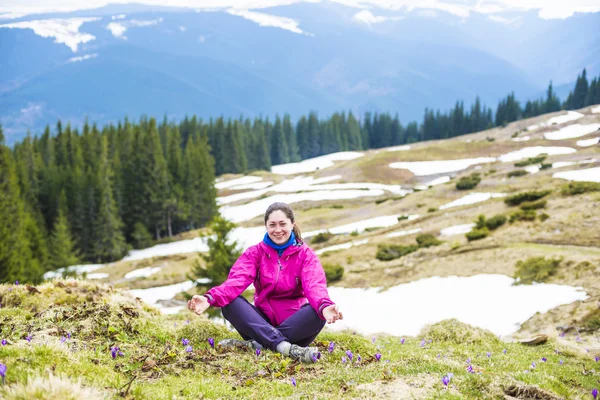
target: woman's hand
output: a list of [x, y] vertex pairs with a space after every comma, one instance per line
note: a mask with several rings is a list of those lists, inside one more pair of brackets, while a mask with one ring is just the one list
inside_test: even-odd
[[198, 295], [194, 295], [191, 300], [188, 301], [188, 309], [189, 309], [194, 312], [198, 315], [201, 315], [210, 305], [207, 298], [204, 296]]
[[333, 305], [328, 306], [323, 309], [323, 315], [326, 320], [328, 324], [334, 323], [338, 320], [342, 320], [343, 318], [343, 313], [338, 310], [338, 306], [333, 304]]

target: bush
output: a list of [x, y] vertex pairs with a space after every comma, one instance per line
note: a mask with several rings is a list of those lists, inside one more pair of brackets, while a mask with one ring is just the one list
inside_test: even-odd
[[398, 221], [406, 220], [410, 217], [407, 215], [402, 215], [398, 217], [397, 218]]
[[333, 234], [327, 231], [328, 232], [323, 232], [319, 233], [312, 238], [311, 241], [312, 244], [318, 244], [326, 242], [334, 236]]
[[518, 280], [517, 284], [530, 284], [534, 282], [546, 282], [551, 276], [555, 275], [559, 266], [562, 261], [562, 258], [554, 259], [547, 259], [544, 257], [533, 257], [523, 261], [518, 261], [516, 265], [515, 275], [514, 277]]
[[407, 245], [409, 246], [401, 245], [380, 245], [376, 257], [379, 260], [384, 261], [388, 261], [399, 258], [403, 256], [411, 253], [419, 249], [419, 245]]
[[141, 249], [146, 248], [151, 246], [152, 242], [152, 237], [143, 223], [137, 222], [134, 226], [134, 232], [132, 233], [133, 243], [133, 247], [136, 249]]
[[514, 177], [518, 177], [523, 176], [528, 174], [528, 172], [524, 170], [513, 170], [515, 171], [510, 171], [507, 175], [509, 178]]
[[512, 223], [516, 221], [534, 221], [536, 218], [536, 212], [533, 210], [520, 210], [510, 215], [510, 223]]
[[443, 242], [439, 240], [434, 236], [430, 234], [421, 234], [416, 237], [416, 241], [417, 241], [419, 247], [424, 248], [440, 245]]
[[376, 205], [378, 205], [385, 202], [389, 200], [389, 198], [384, 198], [386, 199], [380, 199], [375, 201]]
[[506, 223], [507, 218], [503, 215], [497, 215], [487, 220], [484, 215], [480, 215], [475, 223], [476, 223], [475, 229], [481, 229], [486, 228], [491, 231], [496, 229]]
[[354, 237], [359, 235], [359, 232], [357, 230], [353, 230], [355, 231], [352, 231], [350, 235]]
[[472, 189], [478, 185], [481, 181], [481, 178], [479, 173], [474, 173], [467, 177], [461, 177], [459, 181], [456, 184], [456, 189], [461, 190], [468, 190]]
[[344, 205], [339, 204], [335, 204], [333, 205], [329, 208], [338, 209], [343, 209], [344, 207]]
[[469, 232], [465, 235], [468, 240], [469, 241], [473, 241], [482, 239], [488, 236], [489, 232], [489, 228], [485, 227], [481, 229], [474, 229], [470, 232]]
[[550, 218], [549, 214], [543, 213], [538, 216], [540, 217], [538, 217], [541, 222], [543, 222]]
[[519, 207], [523, 210], [535, 210], [540, 209], [545, 207], [547, 203], [547, 200], [543, 199], [540, 200], [531, 202], [529, 201], [523, 202]]
[[545, 190], [541, 191], [532, 191], [520, 193], [513, 195], [508, 197], [504, 200], [507, 205], [512, 206], [516, 206], [526, 201], [535, 201], [546, 196], [551, 193], [551, 190]]
[[592, 182], [571, 182], [562, 188], [562, 194], [567, 196], [574, 195], [582, 194], [584, 193], [600, 191], [600, 183]]
[[546, 159], [547, 155], [542, 155], [535, 157], [526, 159], [526, 160], [521, 161], [514, 164], [515, 167], [521, 167], [534, 164], [539, 164], [543, 162]]
[[550, 169], [552, 167], [552, 163], [542, 163], [540, 167], [541, 170]]
[[328, 283], [330, 283], [338, 281], [342, 279], [344, 273], [344, 269], [341, 265], [337, 264], [324, 264], [323, 266], [327, 280]]
[[438, 210], [436, 207], [432, 207], [428, 208], [428, 213], [434, 212]]

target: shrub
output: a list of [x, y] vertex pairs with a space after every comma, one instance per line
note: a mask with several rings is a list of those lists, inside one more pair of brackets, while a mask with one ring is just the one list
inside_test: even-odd
[[328, 232], [323, 232], [319, 233], [312, 238], [311, 241], [312, 244], [317, 244], [327, 242], [330, 238], [334, 236], [333, 234], [327, 231]]
[[521, 167], [534, 164], [539, 164], [543, 162], [546, 159], [547, 155], [540, 155], [540, 156], [529, 158], [525, 160], [515, 163], [514, 166], [519, 167]]
[[354, 237], [359, 235], [359, 232], [357, 230], [353, 230], [355, 231], [352, 231], [350, 235]]
[[569, 184], [565, 185], [562, 189], [561, 193], [566, 196], [573, 195], [583, 194], [584, 193], [600, 191], [600, 183], [594, 182], [570, 182]]
[[398, 217], [397, 218], [398, 221], [406, 220], [410, 217], [407, 215], [402, 215]]
[[516, 263], [515, 278], [518, 279], [517, 284], [530, 284], [534, 282], [546, 282], [551, 276], [555, 275], [559, 266], [562, 261], [562, 258], [554, 259], [547, 259], [544, 257], [533, 257], [523, 261], [519, 261]]
[[466, 234], [466, 239], [467, 237], [468, 241], [473, 241], [482, 239], [488, 236], [489, 232], [489, 228], [485, 227], [481, 229], [474, 229]]
[[552, 167], [552, 163], [542, 163], [540, 167], [541, 170], [550, 169]]
[[456, 188], [459, 190], [468, 190], [472, 189], [478, 185], [481, 181], [481, 178], [479, 173], [474, 173], [467, 177], [461, 177], [459, 181], [456, 184]]
[[434, 212], [438, 210], [436, 207], [432, 207], [428, 208], [428, 213]]
[[527, 201], [522, 203], [519, 207], [523, 210], [535, 210], [540, 209], [545, 207], [547, 203], [547, 200], [543, 199], [540, 200], [531, 202], [532, 201]]
[[514, 177], [518, 177], [523, 176], [528, 174], [528, 172], [524, 170], [513, 170], [515, 171], [510, 171], [507, 175], [509, 178]]
[[443, 242], [439, 240], [433, 235], [429, 234], [421, 234], [416, 237], [417, 244], [418, 242], [419, 247], [424, 248], [440, 245]]
[[324, 264], [323, 267], [325, 272], [326, 278], [328, 283], [330, 283], [338, 281], [342, 279], [344, 273], [344, 269], [341, 265], [337, 264]]
[[536, 212], [533, 210], [520, 210], [510, 215], [510, 223], [512, 223], [516, 221], [534, 221], [536, 218]]
[[389, 198], [384, 198], [386, 199], [380, 199], [375, 201], [376, 205], [378, 205], [385, 202], [389, 200]]
[[411, 253], [419, 249], [418, 245], [407, 245], [409, 246], [401, 245], [381, 245], [378, 250], [376, 257], [379, 260], [383, 261], [387, 261], [399, 258], [403, 256]]
[[505, 224], [507, 220], [506, 216], [502, 215], [497, 215], [493, 217], [487, 220], [486, 219], [485, 226], [490, 230], [494, 230]]
[[331, 208], [336, 209], [343, 209], [344, 207], [344, 205], [339, 204], [335, 204], [331, 206]]
[[535, 201], [546, 196], [551, 193], [551, 190], [545, 190], [541, 191], [532, 191], [520, 193], [513, 195], [508, 197], [504, 200], [507, 205], [512, 206], [516, 206], [526, 201]]
[[540, 214], [538, 218], [539, 218], [539, 220], [543, 222], [550, 218], [551, 217], [547, 214], [545, 213], [541, 213], [543, 214]]
[[369, 227], [365, 228], [366, 233], [367, 232], [371, 232], [379, 229], [382, 227]]

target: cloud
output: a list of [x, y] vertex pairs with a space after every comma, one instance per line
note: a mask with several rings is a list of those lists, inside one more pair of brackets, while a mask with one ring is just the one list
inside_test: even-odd
[[123, 34], [131, 27], [143, 27], [155, 25], [164, 21], [162, 17], [157, 19], [151, 20], [132, 20], [117, 22], [110, 22], [106, 27], [115, 37], [120, 38], [125, 40], [128, 38]]
[[388, 21], [395, 21], [403, 19], [403, 17], [396, 17], [376, 16], [372, 14], [369, 10], [363, 10], [353, 15], [353, 19], [359, 22], [364, 23], [370, 26], [372, 24], [380, 23]]
[[89, 18], [52, 19], [25, 21], [1, 25], [0, 28], [21, 29], [32, 29], [35, 34], [44, 37], [51, 37], [55, 38], [55, 43], [62, 43], [70, 47], [73, 52], [77, 52], [79, 44], [83, 44], [96, 39], [92, 34], [78, 32], [81, 25], [85, 23], [100, 20], [100, 18], [93, 17]]
[[501, 23], [508, 25], [512, 24], [520, 20], [523, 17], [519, 16], [510, 19], [502, 16], [496, 15], [490, 15], [489, 14], [488, 19], [494, 22]]
[[230, 9], [226, 11], [230, 14], [239, 16], [257, 23], [261, 26], [266, 27], [276, 27], [296, 33], [301, 34], [312, 35], [303, 31], [298, 27], [299, 23], [295, 20], [290, 18], [277, 16], [269, 14], [246, 10]]
[[92, 53], [94, 54], [87, 54], [83, 56], [81, 56], [73, 57], [67, 60], [67, 63], [82, 62], [82, 61], [94, 58], [95, 58], [99, 55], [96, 53]]
[[111, 20], [116, 20], [125, 19], [126, 17], [126, 15], [125, 14], [121, 14], [119, 15], [113, 16], [112, 15]]
[[125, 26], [120, 23], [111, 22], [105, 27], [116, 37], [125, 39], [127, 38], [123, 35], [127, 29]]
[[179, 26], [179, 30], [182, 32], [186, 31], [187, 28], [184, 26]]

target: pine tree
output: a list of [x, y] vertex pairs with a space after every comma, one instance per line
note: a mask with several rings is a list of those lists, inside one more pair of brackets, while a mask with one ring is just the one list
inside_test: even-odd
[[[49, 266], [53, 269], [65, 268], [70, 266], [79, 264], [80, 260], [79, 255], [71, 235], [68, 221], [63, 209], [60, 209], [54, 227], [52, 235], [50, 239], [50, 249]], [[63, 190], [62, 196], [64, 196], [64, 192]]]
[[280, 116], [276, 116], [275, 124], [271, 133], [271, 138], [270, 153], [271, 163], [274, 165], [289, 163], [290, 161], [288, 146]]
[[113, 191], [112, 184], [113, 173], [108, 158], [108, 148], [106, 138], [103, 138], [100, 154], [100, 162], [97, 179], [99, 186], [99, 191], [100, 197], [97, 215], [94, 225], [94, 258], [99, 262], [109, 262], [118, 260], [125, 256], [128, 250], [122, 231], [123, 224], [118, 214], [116, 204], [113, 197]]
[[[221, 285], [227, 278], [230, 270], [232, 266], [239, 257], [241, 253], [237, 241], [232, 241], [230, 238], [231, 231], [237, 226], [221, 217], [215, 217], [209, 225], [211, 233], [215, 236], [214, 240], [211, 236], [205, 235], [209, 249], [208, 255], [201, 255], [206, 265], [204, 266], [198, 261], [195, 262], [192, 270], [187, 279], [195, 281], [198, 279], [209, 278], [211, 286]], [[197, 286], [202, 287], [207, 285], [202, 283], [197, 283]]]
[[353, 151], [361, 150], [364, 148], [363, 146], [360, 129], [360, 125], [352, 113], [353, 112], [349, 112], [347, 123], [348, 135], [348, 150]]
[[297, 162], [301, 160], [298, 147], [297, 137], [294, 131], [289, 114], [285, 114], [283, 121], [283, 129], [287, 144], [289, 156], [288, 162]]

